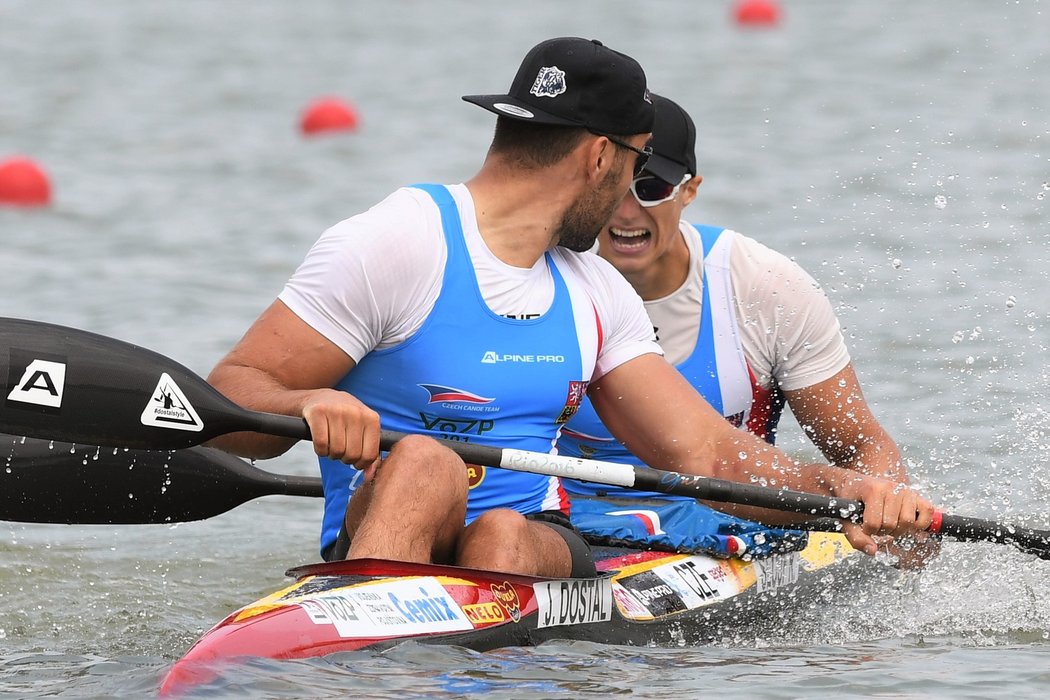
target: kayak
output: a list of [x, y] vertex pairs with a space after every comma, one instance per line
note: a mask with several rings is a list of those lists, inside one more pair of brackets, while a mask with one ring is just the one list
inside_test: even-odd
[[530, 646], [556, 639], [631, 645], [678, 645], [692, 642], [691, 629], [714, 625], [720, 612], [737, 617], [768, 602], [775, 606], [780, 590], [801, 590], [818, 582], [814, 572], [839, 564], [855, 552], [839, 533], [811, 532], [803, 549], [751, 560], [611, 547], [594, 547], [598, 578], [551, 579], [448, 566], [365, 559], [313, 564], [288, 570], [295, 582], [232, 613], [206, 633], [171, 667], [161, 687], [161, 695], [176, 695], [216, 679], [224, 666], [249, 657], [296, 659], [364, 649], [383, 649], [409, 640], [427, 644], [461, 645], [480, 652], [508, 646]]

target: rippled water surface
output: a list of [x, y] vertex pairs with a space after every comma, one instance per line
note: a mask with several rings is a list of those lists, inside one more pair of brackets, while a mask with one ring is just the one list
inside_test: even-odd
[[[410, 181], [462, 182], [479, 166], [491, 133], [492, 115], [459, 101], [460, 94], [504, 91], [526, 49], [545, 37], [570, 34], [596, 37], [639, 58], [653, 87], [687, 106], [699, 125], [700, 199], [686, 212], [694, 221], [731, 226], [797, 258], [833, 295], [869, 400], [906, 452], [915, 482], [953, 513], [1050, 524], [1047, 416], [1048, 271], [1047, 198], [1050, 194], [1050, 20], [1043, 2], [785, 2], [782, 24], [768, 31], [742, 29], [731, 22], [728, 2], [341, 3], [160, 2], [44, 3], [10, 0], [0, 4], [0, 159], [21, 152], [45, 166], [56, 190], [53, 207], [35, 211], [0, 209], [0, 314], [80, 327], [156, 349], [204, 375], [275, 295], [320, 231]], [[949, 543], [926, 572], [904, 575], [884, 567], [833, 574], [815, 598], [784, 597], [780, 615], [721, 628], [714, 643], [658, 649], [563, 643], [486, 653], [414, 645], [296, 662], [259, 661], [230, 671], [201, 694], [252, 697], [698, 697], [1045, 697], [1050, 680], [1050, 564], [997, 545]], [[164, 672], [201, 633], [229, 612], [283, 585], [286, 567], [315, 560], [320, 502], [271, 496], [206, 521], [168, 526], [71, 526], [0, 523], [0, 697], [153, 696]], [[305, 141], [295, 130], [300, 111], [312, 99], [330, 93], [353, 101], [363, 126], [353, 134]], [[294, 475], [316, 472], [303, 446], [264, 467]], [[801, 455], [813, 454], [793, 425], [782, 444]]]

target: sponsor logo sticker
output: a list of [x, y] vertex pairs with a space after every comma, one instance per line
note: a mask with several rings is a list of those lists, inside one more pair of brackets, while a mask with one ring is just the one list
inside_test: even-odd
[[436, 578], [426, 577], [335, 590], [308, 597], [296, 602], [315, 624], [332, 624], [340, 636], [348, 638], [374, 636], [379, 637], [418, 633], [460, 631], [473, 629], [472, 622]]
[[718, 561], [703, 556], [692, 556], [685, 559], [656, 567], [652, 571], [674, 590], [689, 609], [701, 607], [734, 594], [737, 590], [733, 581], [725, 576]]
[[142, 412], [140, 420], [143, 425], [164, 428], [200, 432], [204, 426], [201, 420], [185, 395], [172, 378], [167, 373], [163, 372], [150, 400]]
[[491, 584], [490, 589], [497, 603], [504, 609], [514, 622], [519, 622], [521, 614], [520, 603], [517, 593], [512, 584], [505, 582], [502, 584]]
[[462, 608], [465, 615], [475, 626], [491, 624], [504, 621], [507, 617], [502, 607], [496, 602], [483, 603], [464, 605]]
[[39, 359], [33, 359], [26, 367], [22, 375], [7, 396], [8, 400], [53, 408], [61, 408], [66, 372], [66, 365], [61, 362]]
[[798, 580], [800, 567], [800, 559], [797, 551], [783, 554], [776, 554], [763, 559], [756, 559], [752, 563], [756, 576], [758, 592], [773, 591], [782, 586], [794, 584]]
[[652, 571], [643, 571], [636, 574], [618, 579], [618, 584], [631, 593], [634, 599], [652, 616], [659, 616], [688, 609], [686, 605], [674, 588]]
[[533, 583], [533, 588], [539, 610], [537, 622], [537, 628], [543, 628], [576, 624], [589, 624], [610, 621], [613, 604], [612, 584], [609, 578], [596, 578], [592, 579], [574, 579]]

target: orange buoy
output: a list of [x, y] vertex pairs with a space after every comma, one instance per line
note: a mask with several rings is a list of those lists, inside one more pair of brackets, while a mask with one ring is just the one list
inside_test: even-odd
[[28, 158], [17, 156], [4, 161], [0, 162], [0, 205], [33, 206], [44, 206], [50, 203], [51, 195], [51, 187], [48, 177], [36, 163]]
[[780, 18], [780, 6], [773, 0], [741, 0], [734, 6], [734, 17], [738, 24], [750, 26], [771, 26], [777, 24]]
[[301, 131], [308, 136], [328, 132], [353, 130], [358, 126], [359, 120], [357, 113], [350, 105], [336, 98], [321, 98], [310, 104], [303, 112], [300, 123]]

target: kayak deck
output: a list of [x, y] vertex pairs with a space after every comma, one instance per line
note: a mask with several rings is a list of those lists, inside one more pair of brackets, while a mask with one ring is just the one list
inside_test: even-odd
[[841, 534], [812, 532], [804, 549], [752, 561], [688, 554], [596, 547], [594, 551], [599, 577], [591, 579], [551, 579], [448, 566], [365, 559], [307, 565], [288, 571], [297, 581], [229, 615], [198, 640], [169, 671], [160, 693], [169, 694], [213, 680], [221, 665], [243, 657], [302, 658], [370, 648], [386, 648], [405, 641], [460, 645], [479, 651], [511, 646], [533, 646], [556, 638], [631, 645], [683, 644], [683, 626], [702, 623], [731, 599], [733, 613], [738, 615], [745, 600], [776, 589], [801, 585], [811, 572], [836, 564], [854, 552]]

